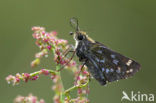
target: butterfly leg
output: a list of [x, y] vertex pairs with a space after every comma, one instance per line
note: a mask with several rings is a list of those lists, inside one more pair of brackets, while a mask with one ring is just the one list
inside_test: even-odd
[[69, 45], [69, 47], [64, 51], [62, 55], [64, 56], [62, 57], [66, 57], [69, 53], [74, 51], [74, 46], [73, 45]]
[[[56, 71], [61, 71], [65, 66], [69, 64], [75, 55], [76, 51], [69, 51], [74, 53], [72, 55], [71, 57], [65, 65], [58, 70]], [[68, 51], [66, 55], [70, 52]]]
[[78, 80], [78, 79], [82, 70], [85, 65], [85, 62], [84, 62], [81, 67], [79, 71], [78, 72], [77, 77], [75, 83], [76, 85]]

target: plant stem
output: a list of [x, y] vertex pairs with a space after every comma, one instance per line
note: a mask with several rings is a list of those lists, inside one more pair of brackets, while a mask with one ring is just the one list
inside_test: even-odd
[[70, 88], [66, 90], [65, 90], [64, 94], [66, 95], [73, 90], [78, 88], [82, 88], [87, 86], [89, 82], [89, 79], [85, 84], [77, 85]]
[[[37, 71], [33, 73], [30, 73], [31, 78], [32, 77], [37, 75], [40, 74], [40, 71]], [[57, 72], [52, 70], [44, 69], [50, 73], [55, 74], [59, 73]]]
[[64, 91], [64, 87], [61, 76], [61, 75], [60, 71], [58, 75], [60, 76], [60, 84], [62, 87], [62, 89], [60, 90], [62, 90], [60, 94], [61, 95], [61, 99], [60, 97], [62, 103], [64, 103], [65, 98]]

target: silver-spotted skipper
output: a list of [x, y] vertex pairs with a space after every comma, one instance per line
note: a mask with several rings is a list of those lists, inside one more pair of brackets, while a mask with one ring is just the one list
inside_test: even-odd
[[75, 52], [79, 59], [79, 61], [83, 62], [88, 68], [88, 69], [91, 74], [101, 85], [105, 85], [107, 82], [111, 82], [122, 79], [125, 79], [134, 75], [140, 68], [140, 64], [133, 60], [118, 53], [108, 48], [104, 45], [103, 44], [96, 41], [95, 41], [89, 37], [88, 36], [85, 31], [80, 31], [80, 29], [78, 25], [78, 20], [75, 18], [71, 18], [70, 22], [71, 26], [75, 29], [75, 32], [73, 34], [72, 32], [69, 34], [73, 35], [74, 38], [76, 42], [75, 48]]

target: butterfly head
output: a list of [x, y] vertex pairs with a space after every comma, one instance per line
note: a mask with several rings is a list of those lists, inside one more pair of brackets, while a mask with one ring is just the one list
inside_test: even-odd
[[75, 32], [70, 32], [70, 35], [73, 35], [74, 39], [79, 42], [79, 41], [83, 41], [86, 40], [84, 41], [88, 40], [93, 42], [95, 41], [88, 37], [89, 36], [85, 33], [87, 32], [81, 31], [80, 30], [80, 29], [78, 25], [78, 19], [74, 17], [70, 19], [70, 23], [71, 25], [75, 30]]
[[73, 35], [73, 38], [77, 41], [81, 41], [86, 40], [88, 36], [87, 37], [86, 32], [80, 31], [76, 31], [75, 33], [71, 32], [70, 35]]

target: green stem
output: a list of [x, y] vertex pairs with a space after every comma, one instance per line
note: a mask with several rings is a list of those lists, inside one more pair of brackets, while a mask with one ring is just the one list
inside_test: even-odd
[[[40, 74], [41, 71], [37, 71], [33, 73], [30, 73], [31, 78], [32, 77], [37, 75]], [[52, 70], [44, 69], [50, 73], [55, 74], [59, 73], [57, 72]]]
[[[57, 75], [60, 77], [59, 82], [58, 86], [59, 85], [61, 85], [62, 88], [59, 94], [60, 95], [60, 99], [61, 103], [64, 103], [65, 98], [64, 91], [64, 87], [61, 76], [61, 72], [59, 71]], [[58, 65], [56, 66], [56, 70], [58, 70], [62, 67], [59, 65]]]
[[81, 85], [74, 86], [66, 90], [64, 93], [66, 95], [75, 89], [82, 88], [87, 86], [89, 82], [89, 79], [85, 84], [81, 84]]
[[60, 76], [60, 83], [62, 87], [62, 92], [60, 93], [61, 97], [60, 100], [61, 98], [61, 103], [64, 103], [65, 98], [64, 91], [64, 87], [61, 76], [61, 75], [60, 71], [58, 75]]

